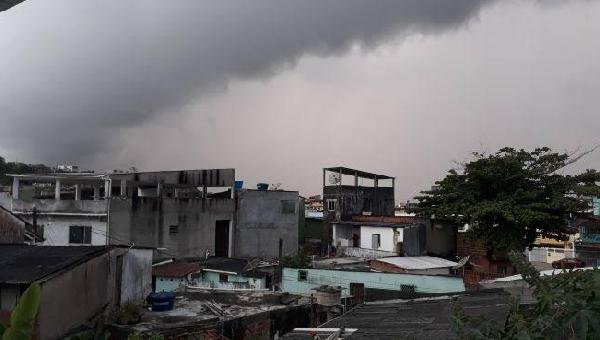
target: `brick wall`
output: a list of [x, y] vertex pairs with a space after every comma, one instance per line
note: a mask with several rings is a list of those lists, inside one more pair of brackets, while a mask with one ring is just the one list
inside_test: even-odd
[[462, 257], [478, 255], [479, 256], [487, 256], [487, 249], [483, 241], [477, 240], [472, 240], [468, 238], [465, 233], [457, 233], [457, 256], [462, 258]]

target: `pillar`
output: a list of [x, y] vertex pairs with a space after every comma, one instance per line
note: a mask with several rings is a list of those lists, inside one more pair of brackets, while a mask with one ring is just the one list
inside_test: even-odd
[[81, 200], [81, 184], [75, 184], [75, 200]]
[[20, 182], [19, 178], [15, 177], [13, 178], [12, 193], [12, 199], [19, 199], [19, 192]]
[[122, 179], [120, 182], [120, 196], [124, 197], [127, 196], [127, 184], [126, 180]]
[[234, 234], [233, 222], [231, 219], [229, 222], [228, 249], [228, 257], [232, 258], [234, 255], [234, 239], [235, 241]]
[[354, 183], [355, 187], [358, 187], [359, 183], [359, 180], [358, 173], [359, 172], [355, 171], [354, 178]]
[[93, 185], [93, 199], [95, 200], [99, 200], [100, 196], [100, 188], [97, 184]]
[[55, 186], [55, 200], [60, 200], [61, 186], [61, 181], [58, 179], [56, 179]]
[[156, 195], [160, 198], [162, 195], [162, 185], [163, 187], [162, 183], [159, 182], [157, 185]]
[[105, 199], [109, 199], [112, 195], [112, 180], [108, 179], [106, 180], [105, 181], [105, 196], [104, 194]]

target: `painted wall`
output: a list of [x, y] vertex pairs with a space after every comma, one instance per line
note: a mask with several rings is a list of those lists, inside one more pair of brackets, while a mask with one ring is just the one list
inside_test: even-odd
[[[237, 192], [237, 204], [238, 208], [236, 219], [234, 235], [235, 242], [234, 257], [279, 257], [279, 241], [282, 240], [282, 256], [292, 256], [297, 254], [298, 248], [299, 199], [298, 192], [282, 191], [271, 191], [243, 190]], [[282, 212], [282, 201], [294, 202], [295, 206], [294, 211], [290, 213]]]
[[[429, 294], [437, 294], [461, 292], [465, 291], [465, 287], [461, 277], [456, 277], [403, 274], [349, 271], [337, 270], [315, 269], [301, 269], [283, 268], [282, 290], [293, 294], [310, 295], [313, 289], [322, 285], [341, 286], [343, 295], [347, 295], [349, 291], [349, 286], [351, 282], [365, 283], [365, 288], [370, 288], [392, 290], [401, 290], [401, 285], [414, 285], [416, 293]], [[307, 270], [307, 281], [298, 281], [298, 270]]]
[[594, 215], [599, 216], [600, 216], [600, 198], [594, 198], [593, 201], [593, 211]]
[[[265, 280], [260, 278], [256, 278], [246, 277], [239, 275], [234, 275], [228, 274], [228, 283], [237, 282], [243, 283], [248, 282], [251, 288], [256, 289], [265, 289]], [[220, 275], [219, 273], [203, 271], [202, 274], [202, 283], [209, 283], [217, 287], [221, 285], [219, 277]], [[226, 284], [222, 286], [227, 286]]]
[[161, 292], [163, 291], [168, 292], [172, 292], [177, 290], [180, 286], [186, 282], [186, 278], [170, 277], [156, 277], [156, 283], [155, 292]]
[[[50, 246], [67, 246], [71, 245], [75, 246], [86, 245], [107, 245], [107, 225], [105, 217], [99, 218], [95, 217], [67, 216], [55, 216], [43, 215], [38, 217], [38, 225], [43, 227], [44, 242], [40, 244]], [[70, 226], [92, 226], [91, 239], [91, 244], [69, 244], [69, 234]], [[22, 216], [29, 220], [29, 216]]]
[[[375, 249], [379, 250], [388, 251], [395, 251], [396, 246], [394, 240], [394, 228], [388, 227], [381, 227], [361, 226], [361, 237], [360, 235], [361, 248], [374, 249], [372, 246], [372, 235], [376, 234], [380, 234], [381, 246]], [[402, 229], [398, 227], [397, 232], [397, 242], [402, 242], [403, 235], [402, 233]]]

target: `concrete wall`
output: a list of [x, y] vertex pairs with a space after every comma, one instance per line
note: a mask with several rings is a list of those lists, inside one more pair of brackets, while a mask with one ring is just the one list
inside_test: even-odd
[[[403, 285], [415, 285], [415, 292], [425, 294], [440, 294], [462, 292], [466, 290], [461, 277], [438, 276], [403, 274], [349, 271], [339, 270], [313, 269], [301, 269], [283, 268], [282, 290], [293, 294], [310, 295], [313, 289], [322, 285], [337, 286], [341, 286], [343, 295], [349, 295], [349, 285], [353, 282], [364, 283], [365, 288], [369, 288], [391, 290], [401, 290]], [[307, 270], [307, 281], [298, 281], [298, 270]]]
[[12, 200], [12, 210], [14, 213], [23, 212], [31, 212], [34, 207], [41, 213], [47, 212], [54, 213], [86, 214], [107, 214], [107, 201], [103, 200], [94, 201], [92, 200], [65, 200], [43, 199], [33, 199], [29, 201], [21, 200]]
[[[166, 248], [165, 253], [172, 257], [191, 257], [204, 256], [207, 250], [214, 255], [215, 247], [215, 227], [218, 220], [233, 220], [235, 208], [234, 199], [210, 199], [138, 198], [128, 199], [112, 198], [110, 202], [109, 228], [110, 242], [124, 244], [131, 242], [138, 246]], [[173, 234], [170, 230], [170, 226], [177, 226], [177, 232]]]
[[56, 339], [70, 330], [82, 324], [102, 310], [104, 306], [112, 302], [115, 282], [115, 269], [111, 265], [111, 259], [108, 252], [61, 274], [42, 284], [42, 297], [38, 316], [40, 339]]
[[[396, 238], [394, 234], [396, 228], [387, 227], [383, 227], [361, 226], [360, 231], [361, 232], [360, 239], [360, 244], [361, 248], [372, 249], [387, 251], [391, 252], [395, 251], [396, 246], [395, 242], [402, 242], [403, 232], [401, 228], [398, 228]], [[379, 234], [380, 236], [381, 244], [379, 248], [372, 248], [372, 235]]]
[[[280, 240], [282, 241], [282, 256], [292, 256], [297, 254], [298, 246], [299, 197], [298, 192], [280, 191], [241, 190], [237, 192], [237, 211], [234, 235], [235, 244], [234, 257], [278, 257]], [[295, 202], [295, 209], [293, 213], [283, 213], [282, 206], [283, 201]]]
[[106, 306], [116, 303], [117, 292], [116, 287], [116, 259], [118, 255], [123, 255], [123, 264], [121, 278], [121, 302], [132, 300], [143, 299], [151, 290], [151, 250], [139, 249], [116, 248], [55, 276], [42, 283], [42, 296], [38, 318], [40, 339], [56, 339], [103, 311]]
[[[335, 221], [350, 221], [353, 215], [360, 215], [364, 212], [369, 212], [374, 216], [394, 216], [394, 189], [391, 187], [371, 187], [342, 185], [340, 186], [325, 186], [323, 189], [324, 215], [325, 220], [332, 222]], [[337, 208], [334, 213], [327, 210], [327, 199], [337, 199]]]
[[457, 233], [457, 228], [454, 224], [435, 221], [432, 223], [429, 221], [425, 224], [427, 229], [426, 236], [426, 242], [427, 254], [431, 256], [446, 257], [456, 255]]
[[351, 247], [353, 244], [353, 226], [345, 224], [333, 223], [333, 245], [337, 247]]
[[24, 243], [25, 237], [25, 232], [26, 226], [25, 222], [15, 216], [5, 209], [0, 207], [0, 243], [7, 244], [15, 244]]
[[152, 278], [151, 274], [152, 270], [152, 257], [153, 253], [152, 249], [137, 249], [134, 248], [125, 250], [123, 257], [123, 266], [121, 290], [121, 303], [138, 300], [143, 300], [152, 290]]

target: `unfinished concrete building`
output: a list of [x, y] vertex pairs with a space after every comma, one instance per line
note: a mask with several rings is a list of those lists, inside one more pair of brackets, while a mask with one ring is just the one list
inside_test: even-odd
[[298, 192], [243, 190], [235, 194], [235, 169], [198, 170], [97, 174], [67, 173], [19, 175], [13, 175], [13, 191], [0, 196], [0, 204], [14, 214], [42, 228], [44, 236], [43, 245], [86, 245], [127, 244], [157, 248], [157, 256], [164, 258], [194, 257], [210, 255], [225, 257], [274, 257], [297, 254]]

